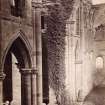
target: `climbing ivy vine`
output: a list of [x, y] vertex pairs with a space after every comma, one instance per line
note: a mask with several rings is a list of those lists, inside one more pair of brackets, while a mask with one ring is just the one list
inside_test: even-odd
[[67, 101], [65, 87], [65, 61], [65, 42], [66, 30], [65, 32], [66, 26], [66, 20], [70, 17], [74, 2], [74, 0], [59, 0], [59, 2], [58, 4], [54, 3], [58, 1], [56, 0], [49, 0], [54, 4], [50, 6], [48, 6], [48, 10], [47, 25], [47, 33], [48, 41], [47, 39], [48, 55], [48, 62], [49, 76], [50, 86], [55, 92], [57, 103], [59, 105], [69, 105], [71, 104]]

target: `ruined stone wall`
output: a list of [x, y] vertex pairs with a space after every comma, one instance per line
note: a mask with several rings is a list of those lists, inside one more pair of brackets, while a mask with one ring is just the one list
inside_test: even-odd
[[[90, 103], [91, 104], [96, 104], [96, 105], [100, 104], [104, 105], [105, 103], [102, 99], [105, 97], [104, 89], [105, 85], [105, 72], [104, 67], [105, 53], [104, 48], [105, 50], [105, 38], [104, 40], [105, 34], [105, 28], [104, 23], [105, 25], [105, 18], [104, 20], [105, 15], [104, 10], [105, 12], [105, 6], [104, 4], [100, 4], [98, 5], [94, 5], [92, 9], [94, 15], [93, 16], [93, 20], [92, 35], [88, 34], [91, 39], [89, 39], [90, 41], [88, 43], [89, 46], [87, 47], [89, 51], [91, 50], [90, 54], [89, 52], [88, 55], [89, 57], [90, 55], [90, 58], [88, 62], [90, 62], [91, 68], [88, 73], [92, 74], [90, 75], [91, 81], [89, 82], [92, 86], [91, 85], [91, 89], [87, 89], [89, 90], [87, 96], [86, 95], [84, 104]], [[100, 100], [97, 100], [98, 99]]]
[[72, 100], [75, 101], [83, 101], [84, 98], [92, 88], [93, 83], [92, 74], [93, 70], [92, 72], [93, 67], [92, 66], [93, 64], [92, 59], [93, 55], [92, 49], [93, 51], [93, 14], [91, 1], [76, 1], [74, 5], [74, 9], [73, 9], [71, 17], [68, 19], [67, 24], [67, 28], [66, 32], [68, 36], [67, 35], [66, 42], [66, 51], [68, 55], [66, 55], [66, 62], [69, 62], [65, 64], [69, 66], [66, 66], [68, 78], [68, 82], [67, 80], [68, 85], [67, 89], [68, 89], [72, 97]]
[[93, 74], [94, 80], [94, 86], [98, 86], [97, 85], [99, 86], [103, 84], [104, 84], [105, 80], [104, 79], [104, 73], [105, 75], [104, 68], [105, 70], [104, 66], [104, 62], [103, 65], [103, 66], [99, 71], [97, 67], [96, 69], [96, 61], [97, 57], [101, 57], [103, 59], [103, 63], [105, 58], [104, 54], [105, 56], [105, 50], [104, 52], [105, 46], [104, 47], [105, 43], [105, 21], [104, 17], [105, 15], [104, 10], [105, 12], [105, 7], [104, 7], [105, 5], [103, 4], [100, 5], [98, 5], [94, 6], [94, 15], [95, 13], [94, 18], [94, 22], [93, 26], [94, 24], [93, 30], [94, 28], [94, 42], [93, 40], [94, 48], [94, 70], [95, 68], [94, 72], [94, 76]]
[[1, 51], [2, 60], [8, 46], [9, 47], [12, 43], [12, 42], [16, 37], [16, 35], [17, 37], [20, 32], [20, 34], [22, 33], [30, 43], [32, 46], [32, 32], [33, 34], [31, 19], [32, 19], [31, 16], [31, 0], [25, 0], [25, 6], [23, 7], [23, 11], [22, 11], [24, 16], [23, 17], [19, 16], [13, 16], [11, 13], [11, 5], [10, 1], [6, 0], [1, 0], [1, 1], [0, 5], [1, 4], [0, 8], [1, 6], [0, 15], [0, 27], [1, 25], [0, 30], [1, 30], [0, 33], [1, 31], [0, 35], [2, 38], [1, 44], [2, 46], [1, 50], [2, 52]]

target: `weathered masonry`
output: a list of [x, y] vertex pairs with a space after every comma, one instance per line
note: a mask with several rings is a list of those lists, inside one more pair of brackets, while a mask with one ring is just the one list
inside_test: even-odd
[[[71, 0], [55, 0], [56, 2], [52, 0], [47, 1], [53, 1], [46, 4], [46, 0], [40, 1], [42, 0], [0, 0], [0, 105], [6, 104], [13, 105], [57, 105], [68, 105], [75, 104], [99, 103], [100, 105], [100, 100], [99, 102], [91, 100], [91, 97], [94, 99], [105, 97], [104, 89], [105, 87], [105, 41], [105, 4], [93, 5], [91, 0], [72, 0], [73, 4], [67, 20], [65, 21], [61, 21], [64, 14], [64, 18], [66, 16], [64, 12], [69, 10], [63, 3], [70, 1]], [[50, 22], [54, 21], [54, 25], [47, 24], [46, 19], [47, 16], [52, 16]], [[50, 29], [54, 27], [54, 31], [59, 31], [58, 33], [50, 32], [46, 29]], [[62, 41], [60, 36], [61, 31], [65, 32], [62, 39]], [[61, 85], [65, 89], [62, 93]], [[66, 25], [65, 30], [61, 28], [65, 25]], [[48, 37], [53, 38], [53, 41], [48, 39]], [[51, 11], [47, 11], [49, 9], [44, 7], [49, 7]], [[64, 75], [56, 75], [62, 73], [63, 71]], [[61, 64], [56, 62], [61, 60]], [[60, 40], [64, 45], [61, 46]], [[49, 46], [47, 41], [51, 42]], [[93, 97], [93, 93], [96, 95]], [[65, 102], [69, 100], [67, 104]], [[62, 104], [63, 101], [66, 104]], [[58, 22], [60, 25], [57, 26]], [[55, 11], [58, 13], [56, 15]], [[53, 19], [58, 19], [56, 21]], [[62, 25], [63, 22], [66, 23]], [[47, 28], [46, 24], [49, 26]], [[58, 68], [53, 68], [56, 66]], [[47, 34], [51, 33], [51, 35]], [[57, 45], [55, 44], [57, 41]], [[50, 53], [49, 55], [48, 50]], [[56, 79], [54, 77], [55, 75]]]
[[[19, 91], [20, 93], [18, 97], [21, 97], [20, 101], [21, 105], [42, 105], [42, 49], [41, 42], [42, 44], [41, 31], [41, 1], [21, 0], [0, 0], [0, 105], [2, 105], [6, 103], [9, 103], [9, 105], [14, 104], [16, 104], [13, 98], [17, 99], [18, 98], [14, 96], [14, 94], [18, 94]], [[13, 61], [12, 63], [13, 57], [14, 55], [16, 59], [18, 61], [14, 63], [17, 65], [17, 70], [14, 74]], [[16, 85], [16, 82], [21, 84], [21, 85], [14, 88], [20, 87], [20, 90], [16, 90], [16, 88], [13, 92], [14, 87], [12, 87]], [[19, 76], [15, 73], [20, 74], [20, 77], [17, 77], [16, 81], [14, 83], [13, 80], [15, 76]]]

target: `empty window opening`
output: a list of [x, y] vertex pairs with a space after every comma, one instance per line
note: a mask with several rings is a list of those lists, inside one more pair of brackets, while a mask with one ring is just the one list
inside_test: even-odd
[[103, 64], [104, 66], [103, 59], [102, 57], [101, 57], [97, 57], [96, 60], [96, 69], [103, 69]]
[[44, 25], [45, 21], [44, 23], [45, 19], [44, 21], [44, 16], [41, 16], [41, 28], [44, 29], [45, 29], [45, 23]]
[[11, 2], [11, 14], [14, 16], [18, 17], [18, 16], [22, 17], [22, 12], [24, 8], [24, 0], [11, 0], [10, 4]]

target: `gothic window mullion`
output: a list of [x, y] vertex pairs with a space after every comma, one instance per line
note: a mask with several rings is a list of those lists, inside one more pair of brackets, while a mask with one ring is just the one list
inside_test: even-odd
[[76, 20], [76, 35], [79, 35], [80, 33], [80, 9], [78, 8], [77, 12], [76, 15], [77, 13]]

